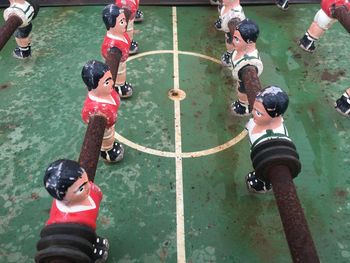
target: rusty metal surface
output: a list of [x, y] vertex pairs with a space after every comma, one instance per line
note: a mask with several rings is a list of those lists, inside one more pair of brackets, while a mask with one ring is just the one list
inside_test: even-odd
[[336, 8], [334, 11], [334, 16], [347, 31], [349, 34], [350, 32], [350, 11], [344, 6], [343, 6]]
[[115, 84], [119, 67], [120, 60], [122, 56], [122, 54], [121, 50], [115, 47], [116, 48], [110, 49], [107, 53], [106, 64], [108, 65], [110, 69], [112, 74], [112, 78]]
[[95, 173], [96, 173], [97, 165], [99, 158], [101, 146], [102, 144], [103, 136], [107, 121], [105, 117], [100, 115], [95, 115], [90, 117], [88, 126], [85, 135], [79, 158], [79, 163], [86, 171], [88, 175], [90, 181], [94, 181]]
[[252, 66], [247, 66], [242, 69], [242, 81], [244, 85], [248, 99], [249, 105], [249, 109], [251, 112], [257, 93], [261, 90], [261, 86], [259, 78], [257, 75], [256, 67]]
[[10, 16], [3, 26], [0, 27], [0, 52], [2, 49], [18, 27], [22, 24], [22, 20], [17, 16], [15, 15], [11, 15], [13, 16]]
[[279, 165], [272, 168], [269, 172], [269, 178], [272, 185], [277, 204], [284, 230], [289, 247], [292, 256], [293, 262], [304, 262], [313, 263], [320, 262], [309, 228], [297, 195], [296, 191], [289, 169], [285, 166]]

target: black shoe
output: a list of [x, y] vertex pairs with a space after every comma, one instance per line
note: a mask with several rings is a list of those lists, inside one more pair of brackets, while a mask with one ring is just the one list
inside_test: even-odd
[[109, 162], [118, 162], [122, 160], [124, 156], [124, 150], [123, 146], [119, 143], [118, 142], [114, 142], [113, 148], [107, 151], [100, 151], [100, 156], [105, 160]]
[[134, 22], [142, 22], [144, 19], [144, 14], [141, 10], [137, 10], [135, 16]]
[[276, 0], [276, 3], [277, 7], [281, 9], [282, 10], [287, 10], [289, 7], [289, 0]]
[[95, 247], [93, 251], [92, 260], [93, 263], [103, 263], [107, 261], [108, 257], [108, 251]]
[[13, 56], [16, 58], [20, 59], [24, 59], [30, 57], [31, 57], [31, 46], [24, 47], [20, 47], [18, 46], [14, 49], [13, 54]]
[[138, 51], [139, 47], [137, 42], [133, 40], [132, 39], [129, 51], [129, 54], [132, 55], [138, 53]]
[[97, 235], [96, 241], [94, 245], [95, 247], [106, 250], [108, 251], [110, 246], [109, 247], [109, 243], [108, 239], [98, 236]]
[[214, 24], [214, 25], [217, 30], [221, 30], [222, 28], [222, 21], [220, 18], [216, 20]]
[[255, 171], [251, 172], [246, 176], [246, 182], [248, 190], [249, 191], [255, 193], [267, 193], [271, 191], [272, 189], [272, 185], [263, 181], [255, 176]]
[[350, 99], [349, 95], [345, 92], [340, 98], [336, 100], [335, 107], [338, 112], [343, 115], [349, 117], [350, 115]]
[[232, 55], [232, 53], [227, 51], [227, 52], [224, 53], [221, 58], [221, 64], [226, 67], [231, 67], [232, 65], [231, 61]]
[[315, 39], [306, 32], [303, 37], [299, 40], [298, 45], [304, 50], [311, 53], [316, 49], [315, 44], [316, 39]]
[[235, 115], [240, 116], [246, 116], [250, 115], [249, 109], [248, 105], [245, 104], [238, 100], [234, 102], [233, 102], [231, 106], [232, 111]]
[[133, 89], [132, 85], [127, 82], [124, 83], [124, 84], [120, 86], [116, 86], [115, 89], [118, 93], [122, 99], [131, 97], [133, 93]]

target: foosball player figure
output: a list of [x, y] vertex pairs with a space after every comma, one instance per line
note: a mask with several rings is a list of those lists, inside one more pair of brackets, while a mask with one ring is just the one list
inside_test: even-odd
[[350, 117], [350, 88], [348, 88], [342, 95], [339, 99], [336, 100], [335, 107], [338, 112], [345, 116]]
[[[325, 32], [327, 30], [338, 20], [334, 16], [337, 8], [345, 8], [348, 12], [348, 21], [350, 21], [350, 12], [349, 14], [350, 6], [350, 2], [347, 0], [321, 0], [321, 8], [316, 14], [312, 23], [302, 38], [298, 41], [298, 45], [304, 50], [311, 53], [315, 51], [316, 47], [315, 42], [320, 39]], [[350, 32], [350, 29], [346, 29]], [[347, 26], [350, 27], [350, 25]]]
[[136, 17], [136, 16], [138, 9], [139, 4], [139, 0], [116, 0], [115, 3], [119, 8], [125, 8], [129, 10], [130, 12], [130, 16], [128, 21], [127, 30], [126, 32], [131, 40], [130, 48], [129, 53], [131, 55], [138, 53], [139, 47], [139, 46], [137, 42], [133, 40], [134, 36], [134, 24]]
[[101, 51], [103, 57], [107, 62], [107, 58], [109, 50], [113, 48], [118, 48], [122, 52], [122, 56], [120, 61], [119, 66], [118, 72], [116, 77], [115, 88], [121, 98], [127, 98], [132, 96], [133, 92], [133, 88], [131, 84], [126, 81], [126, 75], [127, 71], [126, 66], [126, 62], [128, 58], [131, 41], [126, 31], [128, 22], [126, 16], [126, 12], [131, 12], [124, 8], [120, 8], [114, 4], [110, 4], [104, 8], [102, 15], [104, 23], [106, 27], [107, 31], [106, 35], [102, 44]]
[[[288, 106], [289, 100], [287, 94], [277, 86], [268, 86], [259, 93], [256, 97], [252, 112], [253, 118], [250, 119], [246, 126], [249, 136], [251, 146], [251, 150], [259, 144], [267, 140], [279, 138], [289, 140], [288, 133], [282, 116], [285, 112]], [[259, 179], [255, 176], [255, 171], [248, 173], [246, 180], [247, 186], [249, 191], [257, 193], [264, 193], [269, 192], [272, 188], [271, 184]]]
[[122, 160], [124, 155], [124, 148], [119, 142], [115, 141], [115, 125], [117, 118], [117, 114], [120, 103], [120, 99], [118, 94], [114, 89], [114, 85], [109, 67], [104, 63], [95, 60], [91, 60], [82, 68], [82, 78], [88, 90], [88, 92], [82, 111], [82, 118], [85, 123], [88, 123], [90, 115], [99, 114], [105, 116], [107, 120], [107, 123], [103, 138], [100, 155], [106, 162], [118, 162]]
[[4, 12], [4, 18], [6, 22], [10, 16], [15, 15], [20, 17], [23, 23], [19, 28], [17, 28], [14, 34], [17, 45], [13, 52], [13, 56], [16, 58], [23, 59], [27, 58], [31, 56], [31, 39], [30, 34], [32, 30], [32, 24], [31, 22], [35, 15], [35, 11], [33, 6], [29, 2], [22, 0], [10, 0], [10, 6]]
[[242, 7], [240, 4], [240, 0], [223, 0], [223, 5], [219, 6], [218, 10], [219, 12], [219, 19], [215, 23], [215, 27], [219, 30], [224, 32], [225, 36], [226, 52], [222, 55], [221, 60], [222, 65], [229, 67], [231, 66], [231, 58], [234, 48], [232, 44], [232, 40], [230, 37], [229, 21], [235, 18], [239, 22], [245, 19], [245, 15]]
[[[65, 159], [61, 159], [50, 164], [45, 173], [44, 180], [44, 185], [49, 194], [54, 198], [51, 208], [49, 218], [46, 225], [72, 223], [87, 226], [96, 231], [96, 223], [99, 211], [100, 204], [103, 195], [99, 187], [92, 182], [88, 180], [88, 176], [84, 169], [75, 161]], [[93, 245], [93, 255], [92, 262], [99, 263], [106, 262], [108, 255], [109, 244], [107, 239], [97, 236], [95, 243]]]
[[240, 116], [250, 115], [249, 109], [249, 105], [245, 87], [242, 81], [242, 70], [247, 66], [254, 66], [257, 72], [258, 77], [262, 73], [263, 69], [263, 65], [258, 52], [256, 48], [256, 42], [258, 38], [259, 34], [259, 28], [256, 23], [249, 19], [245, 19], [238, 24], [234, 30], [231, 29], [232, 40], [232, 44], [234, 48], [234, 51], [231, 58], [232, 70], [233, 79], [237, 81], [237, 90], [238, 100], [232, 103], [231, 107], [234, 114]]

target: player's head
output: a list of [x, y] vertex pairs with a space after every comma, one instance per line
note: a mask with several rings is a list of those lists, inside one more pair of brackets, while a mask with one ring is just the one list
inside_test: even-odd
[[117, 22], [117, 18], [118, 18], [120, 14], [123, 14], [125, 10], [122, 8], [120, 8], [114, 4], [109, 4], [111, 5], [107, 5], [103, 10], [102, 14], [102, 18], [107, 30], [108, 30], [111, 28], [115, 27], [115, 26]]
[[64, 159], [60, 159], [50, 164], [46, 170], [44, 177], [44, 185], [49, 194], [54, 198], [58, 200], [63, 200], [67, 192], [68, 188], [72, 186], [78, 179], [82, 177], [85, 172], [83, 168], [75, 161]]
[[91, 60], [86, 63], [83, 68], [81, 73], [82, 77], [82, 78], [88, 89], [90, 91], [97, 88], [99, 84], [100, 78], [104, 77], [105, 73], [109, 71], [109, 67], [104, 63], [95, 60]]
[[261, 102], [269, 116], [273, 118], [277, 117], [283, 114], [284, 114], [288, 107], [289, 101], [288, 95], [280, 88], [276, 86], [269, 86], [265, 88], [256, 96], [256, 101]]
[[245, 42], [249, 44], [252, 43], [256, 43], [257, 40], [259, 35], [259, 28], [257, 24], [253, 21], [247, 18], [243, 20], [236, 26], [236, 30], [239, 31], [240, 34], [242, 38]]

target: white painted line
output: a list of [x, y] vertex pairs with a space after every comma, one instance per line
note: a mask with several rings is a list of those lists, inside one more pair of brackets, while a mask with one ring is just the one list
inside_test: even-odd
[[[176, 210], [177, 242], [177, 263], [186, 263], [185, 246], [185, 234], [184, 217], [183, 182], [182, 159], [181, 155], [182, 151], [181, 132], [181, 119], [180, 100], [174, 100], [175, 128], [175, 143], [176, 165]], [[173, 34], [173, 52], [174, 70], [173, 74], [174, 82], [174, 89], [177, 90], [179, 89], [179, 65], [178, 56], [179, 58], [178, 49], [177, 20], [176, 7], [173, 7], [172, 10]]]
[[[247, 135], [247, 131], [243, 130], [242, 132], [235, 137], [223, 144], [209, 149], [201, 150], [203, 151], [187, 152], [182, 152], [181, 155], [182, 158], [196, 158], [201, 157], [219, 152], [227, 149], [233, 146], [239, 142]], [[115, 138], [121, 143], [139, 151], [149, 154], [164, 157], [175, 158], [176, 156], [175, 152], [163, 151], [154, 149], [140, 145], [129, 140], [116, 132], [115, 134]]]

